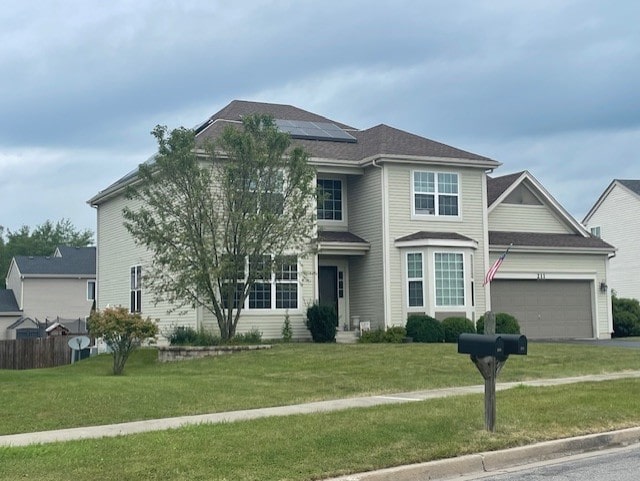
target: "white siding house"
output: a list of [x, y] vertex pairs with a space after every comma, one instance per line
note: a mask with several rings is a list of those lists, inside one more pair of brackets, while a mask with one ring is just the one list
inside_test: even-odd
[[640, 242], [640, 215], [640, 180], [629, 180], [615, 179], [605, 190], [585, 217], [582, 222], [592, 234], [613, 245], [617, 249], [615, 257], [611, 259], [607, 277], [607, 284], [615, 292], [618, 297], [640, 299]]

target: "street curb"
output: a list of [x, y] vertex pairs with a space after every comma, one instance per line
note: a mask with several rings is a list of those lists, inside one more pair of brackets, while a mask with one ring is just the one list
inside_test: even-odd
[[458, 457], [367, 472], [353, 474], [335, 478], [326, 479], [325, 481], [419, 481], [445, 479], [468, 475], [486, 473], [538, 462], [551, 460], [573, 455], [601, 450], [608, 448], [620, 447], [640, 442], [640, 426], [616, 431], [586, 435], [577, 437], [543, 442], [531, 445], [496, 451], [485, 452]]

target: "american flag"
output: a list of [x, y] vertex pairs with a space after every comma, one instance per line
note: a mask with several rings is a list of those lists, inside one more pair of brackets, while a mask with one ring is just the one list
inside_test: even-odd
[[503, 254], [497, 259], [487, 272], [485, 276], [483, 286], [487, 285], [492, 281], [510, 249], [512, 244], [507, 247], [507, 248]]

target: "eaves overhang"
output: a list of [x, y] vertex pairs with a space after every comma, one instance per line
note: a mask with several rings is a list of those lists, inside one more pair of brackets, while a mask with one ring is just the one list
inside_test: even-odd
[[441, 166], [455, 166], [488, 169], [495, 169], [503, 163], [489, 159], [485, 160], [428, 156], [418, 156], [394, 154], [376, 154], [360, 160], [360, 166], [365, 167], [375, 164], [388, 163], [413, 164]]
[[318, 254], [325, 255], [336, 255], [359, 256], [365, 255], [370, 249], [370, 244], [367, 242], [362, 243], [358, 242], [334, 242], [320, 241], [317, 245]]

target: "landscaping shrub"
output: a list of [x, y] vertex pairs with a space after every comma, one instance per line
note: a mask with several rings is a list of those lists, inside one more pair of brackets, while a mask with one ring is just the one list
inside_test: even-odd
[[614, 337], [623, 337], [640, 335], [640, 303], [637, 299], [619, 298], [612, 296], [612, 311], [613, 317]]
[[229, 341], [228, 343], [232, 345], [254, 345], [262, 343], [262, 332], [261, 332], [255, 328], [247, 332], [234, 335]]
[[292, 340], [293, 334], [289, 313], [287, 312], [285, 315], [283, 326], [281, 331], [283, 342], [288, 343]]
[[216, 336], [212, 333], [208, 332], [203, 329], [197, 330], [191, 327], [178, 326], [169, 334], [168, 338], [170, 345], [187, 346], [210, 346], [219, 345], [221, 342], [220, 338]]
[[424, 314], [413, 314], [408, 317], [406, 328], [406, 333], [414, 342], [435, 343], [444, 341], [444, 330], [440, 322], [436, 319]]
[[362, 332], [359, 341], [361, 343], [402, 343], [406, 337], [406, 328], [399, 326], [389, 327], [387, 330], [380, 328], [373, 330]]
[[442, 321], [442, 326], [444, 330], [444, 341], [448, 343], [456, 343], [460, 334], [465, 333], [475, 333], [476, 331], [475, 327], [472, 321], [464, 317], [448, 317]]
[[[500, 333], [505, 334], [520, 334], [520, 328], [519, 323], [515, 317], [509, 314], [505, 313], [495, 313], [496, 323], [496, 334]], [[484, 334], [484, 316], [481, 316], [478, 320], [476, 325], [478, 334]]]
[[322, 343], [329, 342], [335, 342], [336, 333], [337, 315], [334, 308], [328, 306], [315, 303], [307, 308], [306, 319], [306, 326], [310, 331], [314, 342]]

